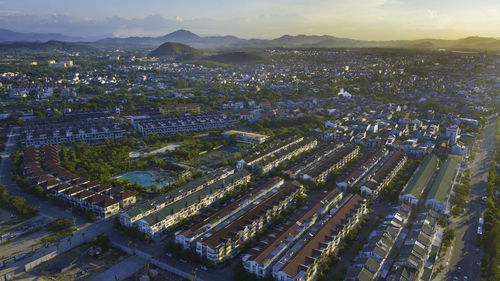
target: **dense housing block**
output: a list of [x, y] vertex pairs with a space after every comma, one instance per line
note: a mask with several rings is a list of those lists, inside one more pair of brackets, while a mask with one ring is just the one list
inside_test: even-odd
[[101, 218], [105, 219], [118, 213], [120, 209], [126, 208], [136, 203], [136, 191], [123, 190], [119, 187], [114, 187], [76, 175], [68, 171], [61, 165], [59, 157], [59, 151], [56, 146], [48, 145], [42, 148], [34, 147], [29, 147], [25, 149], [23, 161], [23, 174], [25, 178], [33, 184], [41, 187], [54, 196], [72, 205], [82, 209], [94, 212]]
[[394, 177], [398, 172], [405, 164], [407, 160], [407, 157], [405, 153], [401, 151], [394, 151], [388, 158], [374, 173], [369, 176], [367, 181], [362, 185], [361, 190], [363, 192], [373, 195], [377, 197], [382, 189], [390, 183]]
[[137, 226], [138, 230], [154, 238], [160, 237], [163, 231], [176, 224], [181, 220], [189, 217], [195, 214], [201, 209], [210, 205], [219, 199], [226, 195], [226, 193], [231, 191], [237, 186], [246, 183], [250, 180], [250, 175], [245, 169], [234, 173], [223, 179], [213, 183], [207, 186], [164, 206], [161, 210], [150, 214], [137, 221]]
[[255, 236], [258, 231], [266, 227], [274, 216], [279, 213], [294, 202], [295, 195], [303, 191], [303, 186], [296, 181], [285, 183], [283, 187], [277, 189], [272, 195], [250, 209], [237, 215], [235, 219], [225, 224], [220, 228], [210, 230], [201, 240], [197, 241], [196, 247], [196, 251], [199, 255], [216, 262], [220, 262], [234, 255], [239, 250], [240, 246]]
[[292, 216], [279, 225], [271, 232], [261, 239], [258, 244], [242, 257], [243, 265], [246, 270], [262, 278], [272, 273], [273, 266], [285, 255], [288, 250], [311, 230], [314, 225], [321, 224], [321, 219], [333, 208], [338, 207], [337, 205], [342, 199], [343, 193], [336, 189], [329, 191], [323, 191], [310, 198], [306, 204], [296, 210]]
[[266, 198], [272, 195], [275, 190], [284, 184], [284, 180], [279, 177], [274, 177], [255, 187], [250, 187], [244, 195], [219, 209], [214, 213], [188, 228], [188, 229], [177, 232], [175, 238], [177, 243], [183, 245], [184, 248], [188, 249], [196, 247], [196, 241], [206, 233], [216, 228], [220, 225], [232, 220], [240, 214], [249, 210]]
[[313, 148], [317, 145], [317, 140], [313, 138], [303, 137], [298, 138], [293, 138], [280, 142], [269, 147], [261, 151], [257, 150], [245, 159], [245, 163], [255, 169], [261, 169], [265, 173], [270, 171], [285, 161], [289, 160], [293, 157], [301, 153], [309, 150]]
[[320, 182], [325, 182], [332, 171], [342, 168], [345, 164], [354, 158], [358, 155], [360, 150], [359, 146], [348, 144], [338, 149], [333, 153], [330, 156], [322, 158], [317, 164], [311, 167], [307, 170], [303, 172], [302, 178], [306, 180], [310, 180]]
[[360, 195], [356, 194], [345, 200], [339, 208], [324, 224], [317, 232], [311, 233], [311, 237], [299, 248], [295, 251], [291, 257], [283, 259], [276, 265], [277, 268], [274, 275], [278, 280], [288, 281], [297, 280], [305, 281], [306, 280], [313, 280], [316, 276], [321, 257], [326, 257], [335, 251], [337, 247], [349, 230], [356, 226], [367, 211], [366, 206], [366, 202]]
[[100, 141], [107, 139], [122, 138], [126, 132], [112, 116], [106, 112], [89, 112], [87, 113], [71, 113], [60, 117], [40, 118], [25, 120], [21, 129], [21, 144], [24, 146], [43, 146], [43, 145], [79, 142], [88, 143], [94, 141]]
[[234, 120], [221, 114], [204, 114], [198, 115], [176, 117], [134, 117], [131, 119], [131, 123], [135, 129], [142, 133], [143, 136], [147, 136], [151, 134], [174, 134], [178, 132], [182, 133], [184, 132], [198, 130], [205, 130], [219, 128], [231, 127], [235, 124]]

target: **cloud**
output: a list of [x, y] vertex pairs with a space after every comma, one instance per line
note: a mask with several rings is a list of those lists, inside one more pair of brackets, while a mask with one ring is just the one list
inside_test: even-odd
[[179, 22], [183, 22], [184, 20], [182, 17], [178, 16], [176, 16], [175, 21]]

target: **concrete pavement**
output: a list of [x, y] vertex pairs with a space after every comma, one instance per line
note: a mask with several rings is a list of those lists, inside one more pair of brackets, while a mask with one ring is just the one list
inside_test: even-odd
[[479, 246], [477, 234], [478, 221], [484, 210], [484, 204], [481, 198], [485, 193], [484, 181], [486, 178], [489, 170], [489, 166], [494, 148], [495, 125], [496, 117], [490, 117], [487, 124], [484, 129], [483, 139], [480, 143], [480, 150], [476, 155], [475, 160], [470, 164], [469, 168], [471, 171], [471, 191], [467, 199], [466, 209], [463, 215], [457, 218], [452, 218], [449, 227], [455, 230], [455, 239], [451, 247], [448, 264], [442, 272], [436, 276], [433, 280], [452, 280], [456, 275], [461, 281], [466, 275], [470, 281], [480, 280], [480, 267], [476, 264], [480, 261], [481, 255], [476, 250]]

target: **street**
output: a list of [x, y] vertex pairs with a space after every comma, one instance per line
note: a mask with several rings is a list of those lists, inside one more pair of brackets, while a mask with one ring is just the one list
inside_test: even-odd
[[481, 257], [480, 253], [476, 252], [476, 248], [480, 248], [477, 238], [477, 232], [478, 222], [484, 209], [484, 204], [481, 198], [485, 192], [484, 180], [486, 179], [489, 169], [489, 165], [495, 146], [494, 140], [495, 134], [495, 125], [496, 117], [491, 117], [488, 121], [484, 129], [483, 139], [480, 143], [480, 151], [478, 151], [473, 162], [469, 166], [471, 173], [471, 191], [467, 199], [466, 210], [462, 216], [455, 218], [450, 218], [450, 228], [454, 229], [455, 233], [455, 239], [450, 249], [448, 264], [445, 264], [445, 269], [436, 276], [433, 280], [452, 280], [456, 275], [459, 280], [464, 280], [465, 275], [470, 280], [480, 280], [480, 267], [478, 263]]

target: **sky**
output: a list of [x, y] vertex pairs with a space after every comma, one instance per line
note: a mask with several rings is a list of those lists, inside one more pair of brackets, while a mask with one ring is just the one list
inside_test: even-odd
[[72, 36], [89, 37], [113, 36], [117, 37], [138, 36], [160, 36], [179, 29], [187, 29], [201, 36], [216, 35], [232, 35], [244, 38], [258, 38], [265, 39], [276, 38], [286, 34], [329, 35], [356, 39], [377, 40], [417, 39], [428, 38], [455, 39], [472, 36], [500, 37], [500, 0], [173, 0], [12, 0], [0, 0], [0, 28], [21, 32], [59, 33]]

